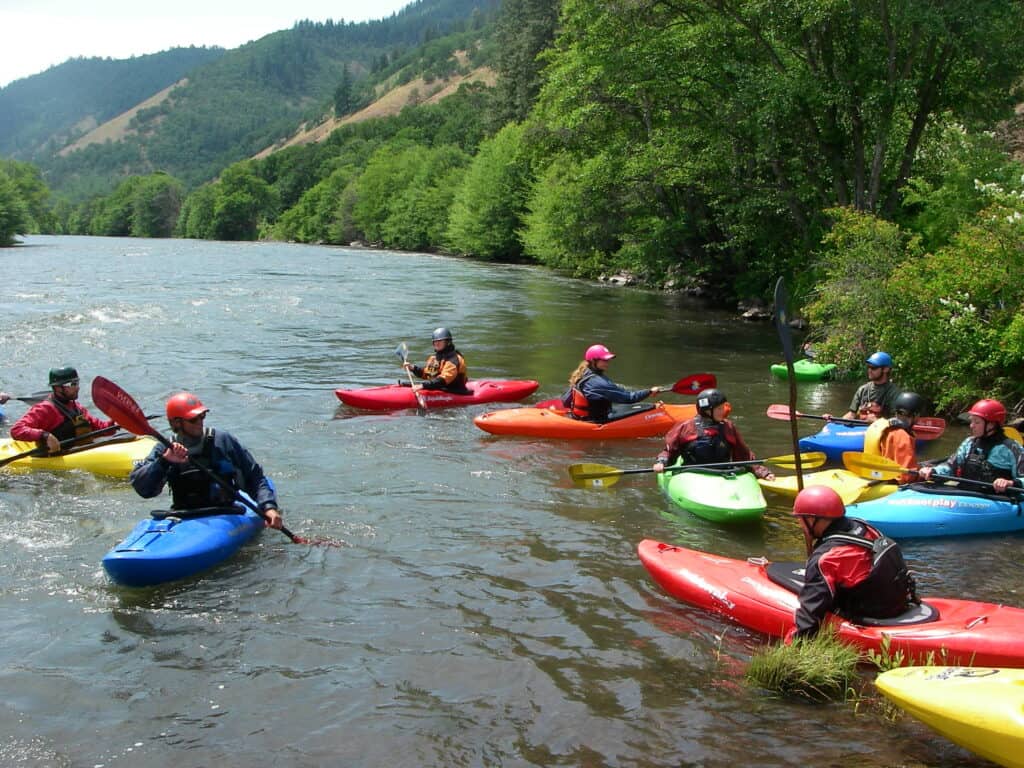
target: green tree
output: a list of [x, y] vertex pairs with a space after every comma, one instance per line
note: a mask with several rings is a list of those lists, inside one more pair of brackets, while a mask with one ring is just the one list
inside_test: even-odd
[[16, 186], [3, 169], [0, 167], [0, 246], [10, 246], [16, 243], [16, 235], [23, 235], [27, 233], [29, 216], [25, 205]]
[[453, 201], [446, 238], [449, 245], [456, 252], [488, 259], [513, 260], [522, 257], [522, 245], [517, 234], [523, 223], [530, 186], [529, 157], [523, 146], [525, 130], [521, 124], [510, 123], [491, 139], [484, 141], [466, 173]]
[[256, 240], [260, 223], [274, 216], [277, 203], [276, 196], [270, 186], [255, 174], [250, 163], [244, 162], [230, 166], [215, 185], [216, 196], [213, 207], [212, 226], [214, 238], [221, 240]]
[[334, 114], [339, 117], [346, 115], [352, 110], [353, 104], [352, 98], [353, 94], [352, 80], [348, 65], [343, 66], [340, 80], [334, 92], [333, 98]]
[[165, 173], [156, 173], [144, 178], [135, 192], [132, 202], [132, 212], [131, 235], [135, 237], [155, 237], [164, 238], [172, 236], [180, 213], [184, 191], [182, 183]]
[[500, 124], [511, 121], [521, 121], [527, 117], [540, 90], [542, 62], [539, 57], [554, 41], [561, 0], [505, 0], [496, 27], [496, 68], [499, 74], [495, 117]]

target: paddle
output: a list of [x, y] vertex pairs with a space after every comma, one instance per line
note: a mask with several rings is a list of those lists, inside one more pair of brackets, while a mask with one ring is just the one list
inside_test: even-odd
[[[153, 437], [165, 446], [170, 446], [170, 441], [150, 425], [141, 409], [132, 397], [114, 383], [101, 376], [96, 376], [92, 384], [92, 398], [97, 407], [124, 429], [137, 435]], [[262, 517], [266, 517], [254, 502], [242, 494], [230, 483], [210, 469], [194, 462], [190, 462], [205, 474], [223, 487], [233, 489], [234, 498]], [[295, 535], [283, 525], [280, 531], [295, 543], [313, 543]]]
[[10, 400], [16, 400], [28, 404], [33, 405], [43, 401], [49, 397], [51, 391], [45, 391], [32, 394], [32, 395], [20, 397], [11, 395], [8, 396]]
[[404, 370], [406, 371], [416, 399], [421, 409], [426, 409], [426, 403], [424, 398], [421, 393], [415, 390], [415, 384], [410, 369], [404, 367], [408, 360], [408, 348], [406, 343], [403, 342], [396, 348], [395, 353], [402, 361]]
[[[846, 425], [857, 426], [865, 426], [871, 422], [855, 419], [829, 418], [817, 415], [802, 413], [789, 406], [782, 404], [773, 404], [768, 407], [767, 412], [768, 417], [777, 420], [791, 420], [794, 413], [797, 418], [805, 418], [835, 422]], [[946, 423], [944, 419], [937, 417], [918, 417], [913, 428], [916, 438], [924, 440], [934, 440], [942, 435], [946, 427]]]
[[[695, 395], [706, 389], [717, 387], [717, 379], [713, 374], [705, 373], [699, 373], [680, 378], [670, 387], [666, 386], [660, 388], [664, 391], [670, 390], [676, 394], [687, 395]], [[553, 408], [562, 409], [566, 408], [560, 398], [554, 398], [536, 403], [533, 407], [544, 409]]]
[[[702, 464], [694, 464], [665, 467], [664, 472], [672, 473], [703, 469], [725, 469], [736, 467], [766, 464], [791, 469], [795, 467], [798, 461], [804, 466], [815, 467], [823, 465], [827, 459], [826, 453], [818, 452], [797, 455], [785, 455], [752, 460]], [[573, 464], [567, 469], [571, 478], [578, 487], [592, 488], [597, 487], [609, 487], [615, 484], [623, 475], [653, 473], [654, 468], [622, 469], [606, 465], [587, 463]]]
[[[885, 480], [896, 479], [905, 473], [917, 474], [919, 470], [903, 467], [886, 457], [858, 452], [843, 452], [843, 465], [856, 474], [874, 480]], [[964, 478], [941, 475], [933, 475], [928, 482], [939, 483], [952, 482], [997, 493], [991, 483]], [[1024, 494], [1024, 489], [1012, 487], [1006, 489], [1006, 493]]]
[[[791, 412], [796, 412], [797, 388], [794, 366], [794, 357], [791, 331], [788, 322], [788, 312], [787, 308], [788, 298], [784, 278], [780, 277], [777, 281], [774, 292], [774, 321], [782, 348], [787, 369], [787, 377], [789, 384], [789, 408]], [[803, 490], [803, 468], [799, 458], [799, 440], [796, 422], [791, 421], [791, 442], [794, 452], [797, 457], [796, 472], [798, 493]], [[811, 536], [805, 525], [801, 522], [801, 528], [804, 536], [806, 553], [810, 556], [813, 546]]]
[[1024, 436], [1015, 428], [1004, 424], [1003, 431], [1005, 436], [1015, 441], [1019, 444], [1024, 444]]
[[[46, 446], [34, 448], [12, 456], [0, 460], [0, 467], [4, 466], [20, 459], [32, 456], [59, 456], [63, 451], [57, 453], [51, 454]], [[67, 439], [59, 443], [61, 449], [102, 434], [117, 432], [118, 426], [111, 426]], [[155, 418], [152, 416], [145, 418]]]

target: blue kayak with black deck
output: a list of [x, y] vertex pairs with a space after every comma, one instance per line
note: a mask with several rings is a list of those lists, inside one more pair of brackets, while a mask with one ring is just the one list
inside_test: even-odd
[[228, 559], [265, 527], [265, 521], [261, 516], [242, 506], [182, 511], [154, 512], [150, 518], [140, 521], [124, 539], [104, 556], [102, 564], [110, 578], [118, 584], [131, 587], [145, 587], [186, 578], [206, 570]]
[[1024, 530], [1024, 513], [1021, 496], [978, 492], [950, 486], [927, 483], [918, 483], [900, 487], [896, 492], [879, 499], [858, 503], [847, 507], [847, 515], [862, 519], [892, 538], [908, 538], [1006, 533]]

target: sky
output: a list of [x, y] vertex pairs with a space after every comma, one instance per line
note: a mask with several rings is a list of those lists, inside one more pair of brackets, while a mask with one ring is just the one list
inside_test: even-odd
[[150, 0], [0, 0], [0, 88], [14, 80], [36, 74], [74, 57], [106, 57], [117, 59], [162, 51], [172, 47], [215, 46], [231, 49], [275, 31], [291, 28], [296, 21], [304, 19], [315, 21], [362, 21], [385, 18], [409, 4], [413, 0], [172, 0], [165, 2]]

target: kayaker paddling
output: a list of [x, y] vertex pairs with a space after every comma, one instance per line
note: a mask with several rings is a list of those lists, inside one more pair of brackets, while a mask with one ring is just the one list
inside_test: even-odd
[[16, 440], [37, 443], [53, 454], [61, 451], [61, 442], [108, 429], [116, 430], [117, 426], [112, 420], [105, 421], [92, 416], [85, 407], [77, 402], [79, 390], [79, 374], [74, 367], [65, 366], [49, 370], [48, 380], [51, 392], [47, 398], [34, 405], [11, 426], [11, 437]]
[[[169, 446], [157, 444], [146, 460], [132, 471], [130, 480], [137, 493], [144, 498], [152, 498], [160, 494], [166, 484], [170, 486], [173, 510], [183, 510], [233, 506], [238, 491], [243, 491], [252, 498], [269, 527], [281, 529], [283, 522], [274, 491], [261, 467], [233, 435], [225, 431], [205, 428], [204, 421], [209, 411], [194, 393], [182, 392], [171, 397], [166, 403], [166, 414], [174, 436]], [[212, 480], [204, 467], [232, 485], [226, 489]]]
[[451, 331], [445, 327], [439, 327], [432, 332], [433, 355], [429, 356], [422, 367], [406, 361], [402, 365], [415, 376], [426, 381], [422, 384], [412, 384], [413, 391], [418, 392], [423, 390], [432, 391], [440, 390], [456, 394], [472, 394], [466, 385], [468, 378], [466, 362], [462, 354], [455, 348]]
[[982, 399], [973, 404], [967, 412], [970, 434], [952, 455], [936, 466], [926, 466], [919, 470], [920, 477], [927, 481], [937, 476], [954, 480], [960, 477], [970, 480], [991, 483], [996, 493], [1003, 493], [1010, 487], [1021, 488], [1024, 475], [1024, 451], [1020, 444], [1006, 436], [1003, 430], [1006, 419], [1006, 409], [999, 401], [992, 399]]
[[[757, 459], [754, 452], [747, 446], [738, 429], [728, 418], [731, 408], [724, 393], [712, 387], [699, 393], [697, 399], [697, 415], [673, 427], [666, 435], [665, 447], [659, 454], [653, 468], [656, 473], [663, 472], [666, 466], [672, 465], [681, 456], [685, 464], [723, 463], [728, 461], [747, 462]], [[757, 478], [771, 481], [776, 476], [765, 466], [760, 464], [749, 467]]]
[[612, 412], [615, 404], [634, 404], [662, 391], [662, 387], [656, 386], [647, 389], [629, 390], [617, 384], [607, 376], [608, 363], [616, 357], [604, 344], [594, 344], [587, 348], [583, 359], [569, 377], [569, 389], [563, 397], [563, 401], [573, 418], [598, 423], [604, 423], [615, 417]]

